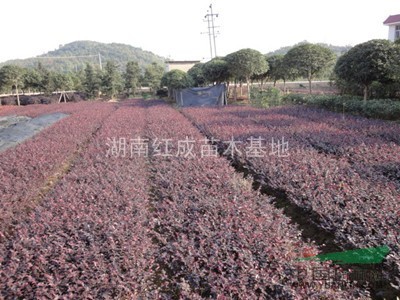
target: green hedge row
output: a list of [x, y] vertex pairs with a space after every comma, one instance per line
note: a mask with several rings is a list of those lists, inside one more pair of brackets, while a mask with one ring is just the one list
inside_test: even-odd
[[322, 108], [338, 112], [343, 112], [373, 118], [389, 120], [400, 120], [400, 101], [387, 99], [378, 99], [363, 101], [362, 97], [352, 96], [326, 95], [313, 95], [289, 94], [284, 97], [284, 101], [296, 104], [300, 104]]
[[273, 87], [269, 87], [263, 90], [261, 90], [257, 87], [253, 87], [251, 90], [251, 99], [250, 103], [255, 106], [260, 107], [266, 108], [276, 106], [278, 106], [283, 104], [282, 99], [283, 101], [283, 94], [280, 89]]

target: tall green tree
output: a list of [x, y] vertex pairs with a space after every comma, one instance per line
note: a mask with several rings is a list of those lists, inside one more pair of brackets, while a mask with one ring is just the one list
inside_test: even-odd
[[159, 64], [155, 63], [152, 63], [152, 64], [146, 67], [144, 76], [143, 81], [144, 79], [144, 84], [148, 86], [154, 94], [156, 90], [160, 88], [161, 84], [161, 79], [164, 75], [165, 71], [164, 67]]
[[364, 100], [365, 102], [368, 98], [371, 84], [375, 81], [382, 83], [386, 83], [394, 79], [396, 71], [396, 66], [399, 66], [399, 52], [396, 46], [388, 40], [376, 39], [355, 46], [339, 58], [335, 67], [334, 71], [337, 77], [341, 80], [361, 86], [363, 90]]
[[[242, 49], [226, 56], [225, 58], [226, 62], [227, 60], [229, 73], [234, 77], [236, 82], [243, 79], [247, 82], [248, 95], [250, 101], [250, 87], [249, 83], [252, 76], [262, 74], [268, 72], [268, 64], [263, 54], [256, 50], [247, 48], [246, 49]], [[236, 99], [236, 93], [235, 91], [235, 101]]]
[[283, 86], [283, 90], [286, 91], [286, 81], [291, 79], [295, 79], [297, 75], [296, 74], [296, 70], [292, 68], [288, 65], [284, 55], [280, 54], [276, 54], [278, 55], [273, 55], [268, 57], [267, 60], [269, 65], [269, 69], [267, 73], [269, 78], [274, 82], [274, 86], [276, 86], [276, 82], [279, 80], [283, 80], [284, 85]]
[[107, 61], [102, 78], [102, 89], [108, 97], [112, 98], [112, 99], [121, 91], [122, 83], [121, 76], [118, 70], [118, 66], [115, 62], [111, 61]]
[[83, 91], [84, 89], [83, 83], [85, 78], [85, 73], [84, 69], [80, 69], [76, 71], [69, 73], [73, 84], [72, 87], [73, 90], [78, 91]]
[[67, 91], [72, 89], [73, 87], [73, 82], [71, 77], [69, 74], [65, 74], [56, 72], [52, 72], [51, 75], [51, 81], [52, 91]]
[[278, 54], [277, 55], [273, 55], [268, 57], [267, 60], [269, 65], [269, 69], [267, 73], [269, 78], [273, 81], [275, 87], [277, 81], [283, 79], [284, 67], [283, 61], [284, 59], [284, 55]]
[[200, 87], [205, 85], [206, 83], [206, 79], [204, 73], [204, 64], [202, 63], [198, 63], [188, 70], [188, 75], [192, 78], [193, 82], [193, 85], [196, 87]]
[[53, 92], [52, 88], [51, 77], [51, 73], [47, 68], [43, 66], [41, 62], [40, 63], [39, 61], [36, 69], [40, 77], [40, 90], [41, 92], [45, 92], [47, 94], [51, 94], [51, 92]]
[[164, 74], [161, 80], [161, 84], [168, 87], [168, 94], [169, 98], [173, 97], [176, 90], [177, 90], [189, 87], [193, 85], [193, 83], [192, 79], [188, 74], [183, 71], [179, 70], [172, 70]]
[[125, 89], [127, 93], [128, 97], [130, 95], [135, 95], [140, 82], [141, 72], [139, 65], [136, 61], [129, 61], [126, 65], [126, 69], [124, 75], [125, 85]]
[[26, 69], [24, 73], [22, 78], [24, 87], [26, 89], [28, 89], [28, 92], [35, 91], [40, 91], [42, 86], [42, 79], [40, 73], [35, 69]]
[[267, 62], [268, 68], [265, 69], [265, 72], [257, 74], [253, 74], [251, 77], [251, 81], [254, 82], [252, 81], [260, 82], [260, 89], [263, 90], [263, 86], [265, 79], [266, 81], [269, 76], [269, 74], [268, 72], [270, 67], [268, 62], [267, 57], [264, 56]]
[[0, 70], [0, 87], [6, 87], [15, 89], [16, 94], [17, 98], [17, 103], [19, 107], [20, 105], [19, 92], [19, 88], [22, 87], [23, 81], [23, 79], [24, 69], [16, 65], [4, 65]]
[[100, 79], [96, 69], [91, 65], [92, 64], [87, 63], [84, 72], [84, 76], [83, 85], [84, 91], [88, 96], [90, 98], [95, 98], [98, 94], [100, 90]]
[[[392, 63], [392, 65], [388, 68], [390, 69], [389, 74], [390, 80], [395, 82], [394, 83], [394, 84], [400, 87], [400, 40], [398, 39], [392, 44], [392, 48], [390, 54], [390, 59]], [[399, 91], [399, 88], [395, 89]]]
[[309, 85], [309, 93], [312, 94], [312, 81], [316, 75], [320, 73], [334, 63], [336, 56], [333, 51], [326, 47], [317, 44], [305, 43], [296, 46], [289, 50], [284, 59], [287, 67], [296, 71], [298, 75], [307, 78]]
[[227, 82], [230, 78], [231, 77], [228, 69], [228, 63], [224, 59], [217, 57], [205, 63], [202, 68], [203, 70], [203, 75], [206, 81], [213, 84], [216, 83], [218, 84], [223, 82]]

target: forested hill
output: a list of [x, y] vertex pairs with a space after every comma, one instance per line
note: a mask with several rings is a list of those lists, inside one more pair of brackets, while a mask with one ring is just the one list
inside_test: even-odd
[[[26, 67], [36, 67], [39, 61], [43, 66], [51, 70], [61, 72], [75, 71], [85, 67], [86, 62], [89, 62], [95, 65], [100, 65], [98, 54], [100, 54], [102, 63], [105, 64], [105, 61], [112, 60], [118, 63], [121, 69], [123, 69], [128, 61], [137, 61], [142, 68], [154, 62], [164, 65], [164, 58], [158, 56], [151, 52], [140, 49], [126, 44], [112, 43], [109, 44], [91, 41], [76, 41], [65, 45], [61, 45], [58, 49], [36, 57], [25, 59], [10, 60], [5, 62], [0, 63], [0, 66], [7, 64], [14, 64]], [[89, 55], [93, 55], [93, 57], [85, 57], [62, 59], [57, 57], [85, 56]], [[45, 57], [56, 57], [54, 58], [43, 58]]]
[[[349, 46], [336, 46], [328, 44], [321, 43], [317, 43], [320, 45], [326, 47], [330, 49], [338, 56], [342, 55], [343, 54], [349, 50], [349, 49], [353, 47]], [[307, 43], [307, 41], [304, 41], [292, 46], [290, 46], [282, 47], [274, 51], [267, 53], [268, 56], [275, 55], [284, 55], [292, 48], [298, 45], [305, 43]]]

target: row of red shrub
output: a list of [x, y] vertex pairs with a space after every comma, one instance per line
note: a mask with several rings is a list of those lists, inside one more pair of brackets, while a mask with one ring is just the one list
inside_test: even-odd
[[14, 115], [18, 115], [32, 117], [36, 117], [40, 115], [58, 112], [71, 113], [79, 112], [85, 109], [89, 111], [93, 109], [96, 110], [99, 106], [103, 106], [99, 103], [93, 102], [70, 102], [66, 104], [64, 103], [55, 103], [47, 105], [38, 104], [34, 104], [25, 106], [0, 106], [0, 116]]
[[[338, 240], [347, 247], [361, 247], [376, 246], [384, 244], [389, 245], [392, 251], [388, 258], [388, 264], [393, 264], [400, 271], [399, 241], [400, 233], [400, 203], [398, 178], [394, 177], [400, 161], [398, 144], [390, 140], [395, 130], [400, 137], [400, 126], [359, 118], [350, 118], [343, 120], [341, 115], [293, 107], [274, 108], [268, 111], [245, 107], [229, 107], [224, 109], [202, 108], [185, 109], [185, 113], [193, 120], [209, 135], [222, 140], [228, 140], [232, 138], [241, 142], [238, 146], [243, 155], [237, 154], [237, 159], [264, 178], [271, 187], [285, 190], [292, 201], [303, 208], [310, 209], [319, 216], [321, 227], [334, 232]], [[256, 137], [260, 136], [269, 142], [273, 138], [284, 137], [289, 144], [289, 156], [267, 155], [263, 157], [247, 157], [243, 154], [251, 136]], [[389, 167], [393, 167], [392, 173], [386, 174]]]
[[[298, 108], [287, 112], [302, 123], [296, 129], [297, 136], [302, 138], [303, 142], [308, 143], [318, 150], [333, 155], [345, 157], [361, 177], [368, 179], [374, 182], [378, 181], [386, 185], [388, 178], [391, 183], [394, 183], [400, 191], [400, 126], [395, 124], [377, 120], [366, 120], [362, 118], [348, 116], [344, 117], [336, 114], [319, 110], [302, 108]], [[311, 128], [318, 128], [318, 134], [309, 129]]]

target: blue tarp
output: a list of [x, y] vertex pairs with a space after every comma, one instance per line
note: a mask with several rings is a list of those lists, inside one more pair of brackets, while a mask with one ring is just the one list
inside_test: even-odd
[[226, 105], [226, 88], [225, 84], [218, 84], [218, 85], [206, 87], [194, 88], [187, 88], [182, 90], [176, 91], [175, 95], [175, 99], [177, 104], [182, 107], [199, 106], [221, 106]]

